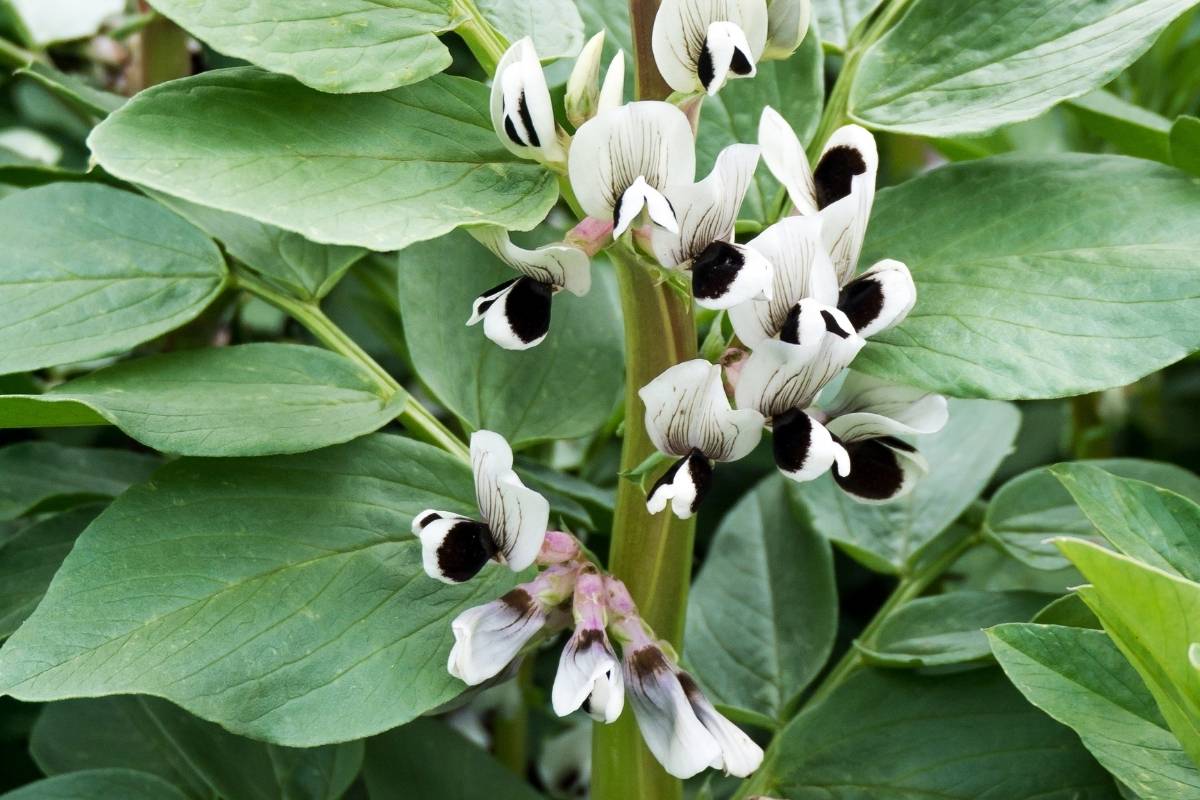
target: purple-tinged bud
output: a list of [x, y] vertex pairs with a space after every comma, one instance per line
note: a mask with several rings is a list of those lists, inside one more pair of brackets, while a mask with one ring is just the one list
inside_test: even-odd
[[569, 533], [558, 531], [548, 531], [545, 536], [536, 563], [541, 566], [548, 566], [558, 564], [564, 564], [578, 559], [582, 552], [579, 541]]
[[583, 251], [590, 257], [594, 257], [610, 242], [614, 225], [611, 219], [605, 220], [592, 217], [586, 217], [564, 236], [565, 243], [576, 247]]

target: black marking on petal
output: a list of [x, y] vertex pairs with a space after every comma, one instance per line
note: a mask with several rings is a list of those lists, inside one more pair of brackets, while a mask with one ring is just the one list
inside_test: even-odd
[[894, 450], [899, 450], [910, 453], [917, 453], [917, 448], [907, 442], [893, 436], [878, 437], [877, 440]]
[[695, 490], [695, 495], [691, 505], [691, 510], [693, 514], [697, 511], [703, 500], [711, 487], [713, 472], [712, 462], [698, 449], [693, 449], [687, 458], [690, 474]]
[[745, 263], [744, 254], [731, 244], [721, 241], [715, 241], [707, 246], [693, 261], [692, 272], [693, 295], [697, 298], [711, 300], [719, 299], [728, 293]]
[[897, 444], [903, 445], [902, 449], [911, 450], [910, 446], [891, 437], [886, 437], [843, 444], [850, 458], [851, 469], [849, 474], [843, 477], [835, 471], [834, 479], [843, 490], [853, 495], [875, 501], [887, 500], [900, 492], [904, 482], [904, 471], [901, 461], [890, 445]]
[[448, 579], [457, 582], [464, 582], [473, 578], [496, 553], [496, 547], [488, 526], [479, 522], [464, 519], [451, 527], [437, 549], [437, 561], [439, 570]]
[[777, 467], [786, 473], [795, 473], [800, 471], [808, 460], [812, 444], [813, 421], [805, 412], [793, 410], [777, 416], [773, 419], [773, 453]]
[[509, 139], [519, 146], [528, 146], [526, 142], [520, 137], [520, 134], [511, 118], [507, 102], [503, 102], [501, 112], [504, 130]]
[[685, 464], [690, 456], [685, 456], [674, 463], [659, 479], [655, 481], [646, 497], [651, 497], [662, 487], [671, 484], [680, 468]]
[[867, 168], [864, 157], [858, 149], [847, 145], [842, 145], [831, 149], [823, 155], [814, 172], [814, 180], [818, 209], [822, 209], [849, 195], [851, 191], [853, 178], [866, 172]]
[[802, 308], [800, 304], [796, 304], [791, 309], [785, 318], [780, 331], [780, 340], [792, 344], [797, 345], [801, 344], [800, 339], [800, 319], [802, 312]]
[[882, 285], [870, 275], [852, 281], [841, 289], [838, 301], [838, 307], [848, 318], [856, 330], [862, 330], [878, 318], [882, 312], [885, 300]]
[[584, 650], [596, 645], [604, 642], [605, 636], [603, 630], [595, 628], [588, 628], [579, 632], [577, 646], [577, 650]]
[[682, 670], [676, 671], [676, 676], [680, 683], [685, 695], [689, 701], [694, 703], [696, 700], [705, 698], [703, 692], [690, 674]]
[[527, 277], [517, 278], [511, 291], [506, 295], [505, 302], [506, 319], [513, 333], [524, 343], [528, 344], [544, 337], [548, 332], [551, 319], [551, 300], [554, 288]]
[[529, 138], [530, 145], [534, 147], [540, 147], [541, 143], [528, 108], [525, 91], [519, 95], [518, 106], [518, 112]]
[[629, 660], [630, 670], [641, 681], [652, 678], [658, 674], [670, 671], [670, 667], [663, 652], [658, 646], [649, 645], [635, 652]]
[[532, 611], [534, 607], [534, 601], [527, 590], [520, 587], [516, 587], [501, 597], [500, 602], [507, 606], [521, 618], [528, 616]]
[[423, 529], [433, 522], [443, 518], [440, 514], [431, 511], [424, 515], [417, 518], [416, 523], [418, 529]]
[[491, 307], [499, 296], [511, 285], [516, 282], [519, 278], [513, 278], [502, 283], [480, 294], [476, 299], [475, 311], [481, 315]]
[[704, 89], [707, 91], [715, 77], [715, 70], [712, 56], [707, 39], [706, 39], [701, 49], [697, 64], [697, 75]]
[[823, 309], [821, 313], [827, 331], [836, 335], [844, 339], [849, 337], [851, 332], [845, 330], [833, 314]]
[[731, 71], [740, 76], [745, 76], [749, 75], [753, 72], [754, 68], [748, 56], [739, 48], [735, 47], [732, 58], [730, 67]]
[[614, 229], [619, 226], [622, 207], [626, 197], [628, 190], [622, 192], [615, 202], [613, 212], [613, 223]]

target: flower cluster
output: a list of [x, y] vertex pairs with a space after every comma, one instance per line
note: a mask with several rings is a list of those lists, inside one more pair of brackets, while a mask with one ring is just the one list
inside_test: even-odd
[[545, 529], [548, 513], [545, 499], [523, 485], [512, 470], [512, 453], [502, 436], [484, 430], [473, 435], [471, 445], [477, 501], [484, 523], [444, 511], [426, 510], [417, 515], [412, 526], [422, 541], [425, 570], [433, 578], [454, 583], [469, 580], [492, 561], [519, 572], [536, 563], [542, 571], [496, 600], [461, 613], [451, 624], [455, 642], [449, 654], [448, 671], [471, 687], [511, 677], [526, 652], [564, 630], [572, 630], [562, 650], [551, 696], [553, 709], [561, 717], [581, 709], [599, 722], [612, 723], [621, 715], [627, 695], [646, 743], [670, 774], [687, 778], [712, 765], [738, 777], [748, 775], [761, 763], [762, 751], [748, 736], [717, 712], [689, 674], [680, 668], [670, 645], [657, 640], [637, 609], [625, 586], [587, 560], [579, 543], [569, 534]]

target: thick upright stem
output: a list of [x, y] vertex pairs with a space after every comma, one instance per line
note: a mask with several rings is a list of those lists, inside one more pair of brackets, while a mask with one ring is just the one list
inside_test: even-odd
[[[133, 42], [133, 59], [127, 71], [127, 79], [132, 94], [155, 85], [189, 75], [192, 70], [191, 55], [188, 49], [188, 34], [165, 17], [156, 16], [138, 33]], [[151, 10], [145, 0], [140, 0], [139, 8], [143, 13]]]
[[[610, 570], [626, 583], [642, 614], [658, 635], [677, 647], [681, 647], [692, 558], [694, 525], [665, 512], [652, 516], [646, 511], [644, 492], [632, 481], [621, 481], [618, 492], [609, 562]], [[644, 426], [644, 408], [637, 391], [667, 368], [696, 355], [696, 334], [690, 304], [669, 286], [657, 284], [654, 275], [628, 250], [616, 248], [611, 251], [617, 273], [625, 323], [626, 353], [626, 415], [621, 467], [624, 472], [638, 466], [654, 449]], [[616, 724], [597, 726], [593, 752], [592, 800], [670, 800], [681, 796], [681, 783], [667, 774], [644, 746], [631, 709], [627, 709]]]
[[633, 40], [637, 98], [645, 100], [665, 99], [672, 91], [657, 68], [652, 51], [652, 28], [661, 0], [629, 0], [630, 10], [631, 31]]

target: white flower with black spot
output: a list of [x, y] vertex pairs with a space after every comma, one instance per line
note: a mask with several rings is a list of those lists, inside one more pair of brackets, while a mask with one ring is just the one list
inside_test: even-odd
[[716, 94], [730, 78], [751, 77], [756, 74], [756, 66], [766, 47], [769, 23], [766, 0], [663, 0], [656, 15], [652, 32], [652, 48], [656, 64], [665, 81], [677, 92]]

